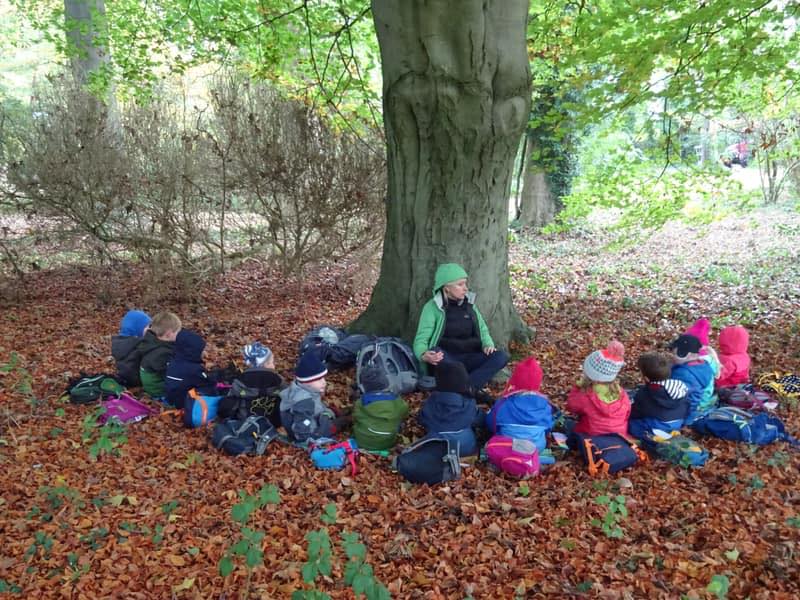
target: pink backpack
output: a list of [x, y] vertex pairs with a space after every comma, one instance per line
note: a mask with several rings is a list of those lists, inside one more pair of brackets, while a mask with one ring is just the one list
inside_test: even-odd
[[489, 462], [503, 472], [517, 478], [526, 478], [538, 475], [540, 468], [538, 449], [532, 441], [525, 439], [517, 439], [501, 435], [493, 435], [486, 445], [486, 451]]
[[154, 414], [158, 411], [141, 402], [127, 392], [123, 392], [116, 396], [113, 396], [102, 403], [105, 408], [105, 412], [97, 419], [100, 424], [104, 424], [109, 421], [113, 420], [123, 424], [134, 422], [141, 420], [152, 414]]

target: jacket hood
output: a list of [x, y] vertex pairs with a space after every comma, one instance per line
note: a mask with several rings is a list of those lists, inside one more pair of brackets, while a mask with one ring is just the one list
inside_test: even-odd
[[111, 349], [112, 357], [117, 361], [121, 360], [130, 354], [138, 345], [142, 341], [141, 338], [132, 336], [112, 336]]
[[144, 330], [151, 322], [150, 316], [145, 312], [137, 310], [129, 310], [124, 316], [121, 321], [119, 333], [120, 336], [129, 336], [142, 337], [144, 334]]
[[[589, 388], [589, 397], [597, 412], [607, 417], [616, 417], [629, 414], [630, 407], [630, 403], [627, 399], [623, 400], [624, 390], [620, 390], [619, 396], [617, 400], [609, 403], [603, 401], [600, 397], [596, 389]], [[600, 386], [604, 384], [594, 384]]]
[[451, 431], [458, 430], [471, 426], [476, 414], [476, 405], [474, 399], [456, 393], [436, 391], [432, 393], [423, 405], [420, 415], [420, 420], [425, 427], [437, 431]]
[[688, 392], [688, 388], [684, 382], [676, 379], [669, 379], [652, 383], [647, 385], [651, 400], [658, 406], [668, 409], [676, 408], [685, 398]]
[[192, 331], [185, 329], [181, 329], [176, 338], [175, 343], [175, 357], [179, 357], [186, 360], [194, 362], [202, 362], [202, 353], [206, 344], [200, 335]]
[[468, 276], [465, 270], [460, 265], [453, 263], [446, 263], [438, 266], [435, 274], [433, 290], [433, 295], [445, 285], [451, 282], [461, 279], [466, 279]]
[[730, 326], [722, 329], [719, 335], [719, 347], [721, 352], [725, 354], [742, 354], [747, 353], [749, 342], [749, 333], [743, 326]]

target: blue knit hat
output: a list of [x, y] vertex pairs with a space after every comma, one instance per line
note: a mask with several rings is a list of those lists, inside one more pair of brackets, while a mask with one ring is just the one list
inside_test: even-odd
[[326, 376], [328, 371], [325, 365], [321, 360], [316, 352], [310, 351], [302, 355], [299, 360], [295, 369], [296, 380], [301, 383], [308, 383], [322, 378]]
[[247, 365], [253, 367], [259, 367], [269, 361], [273, 354], [270, 348], [266, 347], [257, 341], [244, 346], [242, 351], [244, 359]]
[[144, 330], [152, 321], [151, 317], [145, 312], [138, 310], [129, 310], [124, 316], [121, 321], [119, 335], [124, 336], [129, 336], [140, 337], [144, 335]]

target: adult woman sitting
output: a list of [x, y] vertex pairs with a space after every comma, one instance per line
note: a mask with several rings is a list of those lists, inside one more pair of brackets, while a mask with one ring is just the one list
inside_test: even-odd
[[483, 317], [475, 305], [475, 294], [469, 291], [467, 285], [467, 273], [460, 265], [452, 263], [439, 265], [436, 271], [432, 298], [423, 307], [413, 345], [413, 349], [418, 359], [434, 368], [444, 360], [462, 362], [469, 374], [469, 380], [474, 392], [479, 392], [499, 370], [508, 363], [508, 354], [496, 348]]

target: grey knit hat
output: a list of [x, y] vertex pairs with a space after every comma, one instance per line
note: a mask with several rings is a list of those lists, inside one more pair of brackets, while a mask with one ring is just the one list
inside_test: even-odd
[[609, 383], [614, 381], [624, 364], [624, 347], [621, 342], [614, 340], [604, 349], [595, 351], [588, 355], [584, 361], [583, 366], [583, 372], [588, 379], [595, 382], [604, 383]]

